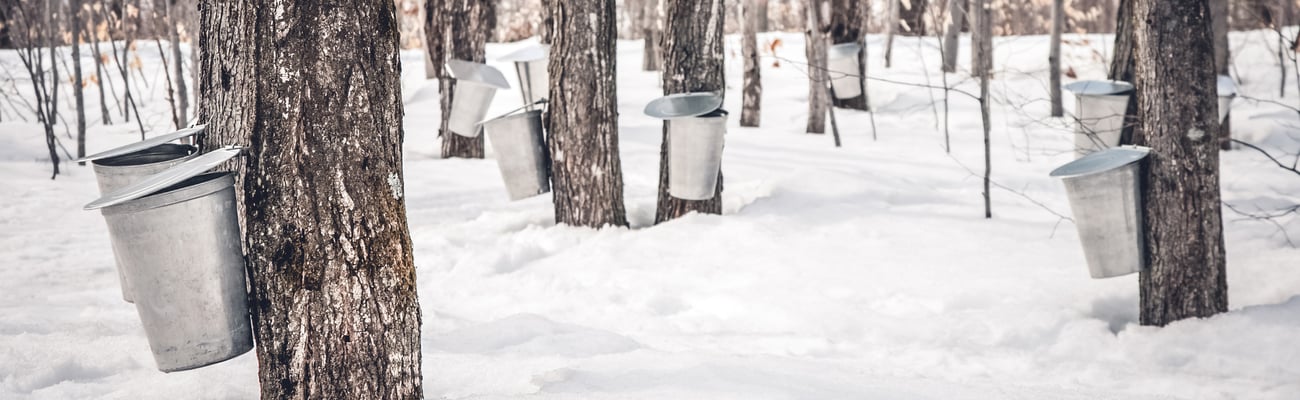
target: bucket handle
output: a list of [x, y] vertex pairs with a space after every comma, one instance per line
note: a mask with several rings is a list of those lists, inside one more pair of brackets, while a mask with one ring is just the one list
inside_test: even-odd
[[[505, 113], [487, 120], [481, 121], [475, 124], [480, 126], [485, 123], [506, 117], [514, 114], [518, 112], [526, 109], [531, 110], [533, 107], [538, 105], [549, 106], [549, 103], [547, 99], [543, 98], [538, 100], [534, 102], [511, 110]], [[542, 111], [545, 113], [545, 109]]]

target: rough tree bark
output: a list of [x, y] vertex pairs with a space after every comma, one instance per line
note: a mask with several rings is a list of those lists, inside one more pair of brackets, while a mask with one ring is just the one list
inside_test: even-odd
[[898, 33], [904, 36], [925, 36], [927, 32], [925, 21], [925, 17], [928, 0], [898, 0]]
[[627, 225], [623, 195], [623, 183], [618, 144], [618, 118], [616, 80], [616, 13], [614, 0], [551, 0], [555, 28], [548, 67], [550, 87], [548, 113], [546, 119], [551, 163], [556, 223], [593, 227]]
[[[662, 80], [664, 95], [693, 92], [715, 92], [721, 95], [725, 93], [723, 27], [725, 18], [723, 0], [665, 0], [665, 25], [662, 52], [664, 58]], [[723, 185], [722, 173], [720, 169], [714, 197], [707, 200], [694, 201], [675, 198], [669, 195], [668, 124], [666, 120], [663, 124], [661, 151], [658, 198], [655, 221], [659, 223], [680, 217], [692, 211], [707, 214], [720, 214]]]
[[556, 0], [540, 0], [541, 14], [541, 19], [539, 29], [539, 40], [541, 44], [551, 44], [554, 31], [554, 23], [552, 2]]
[[740, 125], [746, 127], [760, 127], [761, 119], [762, 86], [761, 77], [761, 69], [758, 56], [756, 33], [759, 27], [759, 21], [765, 19], [764, 8], [757, 7], [760, 0], [742, 0], [743, 21], [742, 26], [742, 57], [744, 61], [744, 75], [742, 95], [742, 108]]
[[661, 6], [664, 0], [647, 0], [642, 3], [646, 8], [641, 15], [643, 19], [641, 22], [643, 29], [643, 60], [642, 69], [645, 71], [658, 71], [660, 67], [662, 55], [660, 49], [662, 37], [661, 25], [662, 17]]
[[[1134, 82], [1135, 39], [1134, 0], [1119, 0], [1116, 16], [1116, 26], [1115, 43], [1113, 47], [1113, 54], [1108, 75], [1108, 79], [1120, 81]], [[1121, 131], [1121, 144], [1132, 144], [1137, 129], [1140, 129], [1137, 122], [1138, 97], [1140, 88], [1135, 88], [1135, 92], [1129, 103], [1125, 116], [1125, 121]]]
[[991, 76], [993, 64], [992, 45], [992, 7], [991, 0], [970, 0], [971, 10], [971, 50], [972, 59], [971, 64], [972, 76], [977, 77]]
[[806, 128], [806, 133], [817, 134], [824, 134], [828, 100], [829, 95], [826, 86], [829, 81], [829, 73], [827, 69], [827, 44], [826, 39], [827, 31], [826, 26], [822, 22], [822, 15], [820, 11], [827, 0], [808, 0], [807, 5], [804, 9], [805, 24], [805, 50], [808, 63], [807, 70], [809, 78], [809, 86], [808, 103], [809, 113]]
[[438, 133], [441, 138], [441, 154], [443, 158], [484, 158], [484, 136], [467, 137], [456, 134], [449, 130], [449, 124], [454, 93], [455, 82], [443, 66], [448, 60], [457, 59], [484, 63], [486, 43], [495, 26], [495, 0], [426, 0], [427, 13], [433, 14], [432, 25], [426, 32], [426, 49], [438, 71], [441, 106], [441, 125]]
[[947, 11], [947, 22], [943, 40], [943, 64], [942, 71], [951, 73], [957, 71], [957, 58], [959, 54], [960, 35], [966, 14], [967, 4], [967, 0], [948, 0]]
[[1184, 318], [1204, 317], [1227, 311], [1228, 301], [1219, 182], [1216, 99], [1215, 65], [1204, 62], [1214, 55], [1212, 27], [1208, 0], [1167, 1], [1163, 0], [1134, 0], [1136, 80], [1141, 128], [1135, 141], [1152, 149], [1142, 186], [1147, 268], [1140, 273], [1140, 322], [1144, 325], [1162, 326]]
[[1052, 117], [1063, 117], [1060, 56], [1061, 44], [1061, 38], [1064, 22], [1064, 0], [1053, 0], [1051, 14], [1052, 23], [1051, 28], [1049, 59], [1050, 113]]
[[[1229, 30], [1228, 20], [1229, 8], [1228, 0], [1210, 0], [1210, 12], [1212, 19], [1212, 25], [1214, 41], [1214, 62], [1216, 74], [1228, 75], [1230, 71], [1230, 52], [1228, 36]], [[1221, 122], [1219, 140], [1221, 150], [1232, 150], [1231, 133], [1231, 116], [1229, 115]]]
[[[86, 132], [83, 78], [80, 53], [81, 35], [84, 30], [81, 18], [81, 0], [70, 0], [69, 7], [69, 17], [72, 42], [71, 51], [72, 63], [74, 72], [73, 91], [77, 122], [77, 158], [85, 157]], [[85, 165], [82, 161], [79, 165]]]
[[402, 154], [402, 105], [400, 91], [399, 30], [392, 0], [363, 0], [329, 5], [309, 0], [201, 0], [200, 46], [202, 75], [198, 85], [200, 119], [208, 124], [207, 145], [246, 145], [248, 156], [234, 161], [250, 281], [250, 309], [253, 315], [262, 399], [421, 399], [420, 309], [403, 195]]
[[832, 99], [835, 107], [862, 110], [869, 110], [868, 98], [866, 89], [867, 48], [865, 44], [866, 23], [868, 16], [865, 9], [867, 6], [865, 2], [854, 0], [831, 0], [830, 39], [832, 43], [837, 44], [854, 42], [859, 44], [860, 48], [858, 55], [858, 67], [859, 85], [863, 87], [862, 95], [847, 99]]

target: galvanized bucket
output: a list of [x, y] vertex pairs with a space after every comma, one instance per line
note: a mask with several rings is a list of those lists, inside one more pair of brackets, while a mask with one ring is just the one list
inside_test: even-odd
[[459, 135], [469, 137], [477, 137], [480, 133], [478, 123], [485, 118], [497, 90], [511, 88], [500, 71], [488, 65], [460, 60], [451, 60], [446, 64], [450, 74], [455, 80], [454, 91], [448, 125], [452, 132]]
[[1217, 79], [1218, 113], [1221, 124], [1230, 113], [1231, 103], [1237, 94], [1237, 86], [1230, 76], [1226, 75], [1218, 75]]
[[527, 47], [503, 57], [499, 61], [514, 63], [520, 84], [520, 90], [524, 103], [530, 105], [545, 99], [549, 96], [548, 73], [549, 45], [542, 44]]
[[1076, 158], [1102, 149], [1118, 146], [1124, 124], [1124, 119], [1133, 88], [1132, 84], [1120, 81], [1079, 81], [1063, 87], [1076, 94], [1076, 108], [1075, 117], [1078, 121], [1075, 127], [1075, 146]]
[[518, 200], [549, 192], [548, 163], [544, 141], [540, 110], [532, 110], [519, 113], [506, 115], [481, 123], [496, 155], [498, 165], [510, 199]]
[[717, 179], [721, 164], [726, 129], [727, 111], [717, 110], [711, 113], [701, 116], [668, 120], [669, 162], [669, 194], [673, 197], [686, 200], [705, 200], [713, 198], [716, 192]]
[[1105, 278], [1125, 275], [1141, 271], [1145, 266], [1144, 251], [1142, 203], [1140, 185], [1141, 161], [1149, 155], [1149, 148], [1134, 146], [1123, 146], [1093, 153], [1057, 168], [1049, 175], [1063, 179], [1091, 278]]
[[858, 55], [861, 47], [858, 43], [854, 42], [833, 45], [828, 48], [828, 68], [835, 97], [841, 99], [855, 98], [862, 94]]
[[[197, 156], [197, 150], [194, 146], [166, 143], [177, 140], [185, 140], [204, 131], [205, 124], [132, 143], [79, 159], [78, 162], [90, 162], [95, 173], [100, 195], [107, 194]], [[123, 269], [124, 265], [117, 256], [120, 244], [114, 240], [110, 240], [114, 252], [122, 297], [127, 303], [134, 302], [130, 288], [130, 284]]]
[[223, 172], [202, 173], [237, 154], [239, 150], [223, 149], [194, 159], [105, 196], [87, 205], [86, 209], [101, 209], [114, 239], [122, 244], [119, 254], [132, 287], [138, 313], [145, 329], [158, 369], [165, 372], [188, 370], [223, 361], [247, 352], [254, 346], [247, 305], [245, 270], [232, 174]]

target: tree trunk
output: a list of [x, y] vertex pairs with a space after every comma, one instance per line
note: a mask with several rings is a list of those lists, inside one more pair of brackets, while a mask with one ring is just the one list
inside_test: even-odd
[[[89, 35], [92, 39], [92, 45], [90, 46], [96, 70], [97, 86], [101, 108], [101, 124], [107, 125], [112, 124], [109, 110], [107, 106], [107, 97], [105, 93], [105, 86], [111, 84], [107, 71], [103, 64], [102, 52], [100, 50], [100, 42], [97, 28], [89, 31]], [[92, 12], [91, 22], [93, 26], [98, 27], [101, 19], [102, 13]], [[113, 97], [116, 102], [116, 96]]]
[[183, 55], [180, 46], [180, 41], [178, 29], [179, 17], [179, 11], [175, 10], [172, 4], [173, 0], [161, 0], [164, 4], [168, 22], [167, 28], [170, 42], [170, 48], [174, 62], [172, 66], [173, 70], [174, 85], [176, 89], [178, 116], [180, 123], [179, 128], [183, 128], [189, 120], [189, 95], [183, 67]]
[[1060, 62], [1061, 38], [1064, 22], [1064, 0], [1053, 0], [1051, 14], [1052, 20], [1049, 59], [1049, 78], [1051, 110], [1050, 111], [1052, 117], [1063, 117], [1061, 79], [1061, 69]]
[[897, 0], [900, 5], [896, 8], [898, 11], [898, 26], [899, 33], [905, 36], [925, 36], [927, 33], [924, 17], [925, 17], [928, 0]]
[[886, 30], [885, 35], [884, 64], [885, 68], [890, 68], [892, 64], [892, 53], [894, 38], [897, 32], [898, 28], [899, 11], [898, 10], [900, 6], [898, 1], [888, 0], [886, 10], [885, 22]]
[[[1133, 5], [1135, 0], [1119, 0], [1116, 23], [1115, 43], [1108, 78], [1112, 80], [1134, 82], [1135, 56], [1135, 26]], [[1121, 132], [1121, 144], [1132, 144], [1134, 136], [1139, 134], [1135, 131], [1140, 128], [1137, 119], [1137, 113], [1138, 103], [1136, 99], [1139, 95], [1136, 88], [1135, 93], [1129, 103]]]
[[623, 195], [623, 183], [618, 144], [618, 110], [616, 83], [616, 21], [614, 0], [552, 0], [555, 29], [548, 67], [550, 87], [548, 113], [546, 120], [550, 151], [556, 223], [593, 227], [627, 225]]
[[539, 29], [540, 33], [539, 38], [540, 43], [548, 45], [552, 43], [552, 41], [554, 30], [554, 19], [553, 14], [554, 8], [552, 3], [556, 0], [540, 0], [541, 14], [542, 16]]
[[[81, 0], [70, 0], [69, 9], [70, 31], [72, 38], [71, 55], [74, 72], [73, 91], [77, 122], [77, 158], [85, 157], [85, 139], [86, 130], [83, 80], [80, 47], [83, 28], [81, 18]], [[84, 165], [84, 162], [78, 164]]]
[[971, 45], [972, 63], [971, 61], [972, 76], [977, 77], [991, 76], [993, 64], [992, 45], [992, 6], [989, 0], [970, 0], [971, 7], [972, 23], [971, 29], [972, 33]]
[[1204, 62], [1215, 55], [1208, 0], [1167, 1], [1161, 0], [1134, 0], [1136, 78], [1141, 128], [1135, 141], [1152, 149], [1142, 186], [1147, 268], [1140, 273], [1141, 324], [1160, 326], [1185, 318], [1210, 316], [1227, 310], [1228, 302], [1218, 168], [1218, 145], [1214, 133], [1218, 131], [1214, 64]]
[[[338, 7], [307, 0], [202, 0], [199, 45], [202, 49], [199, 115], [208, 125], [207, 145], [246, 145], [248, 155], [234, 163], [250, 280], [250, 303], [256, 338], [262, 399], [421, 399], [420, 316], [415, 271], [403, 197], [402, 152], [402, 105], [400, 91], [399, 30], [392, 0], [361, 0]], [[266, 10], [284, 10], [278, 19]]]
[[[1228, 75], [1230, 71], [1230, 52], [1228, 34], [1229, 30], [1228, 21], [1229, 5], [1227, 0], [1209, 0], [1214, 40], [1214, 60], [1216, 73], [1222, 75]], [[1230, 115], [1221, 122], [1219, 140], [1220, 150], [1231, 150], [1232, 146], [1231, 138]]]
[[58, 102], [60, 94], [58, 87], [61, 79], [58, 70], [57, 53], [58, 35], [53, 18], [57, 8], [50, 3], [57, 0], [46, 0], [45, 27], [46, 31], [45, 41], [49, 51], [50, 71], [50, 77], [48, 81], [48, 91], [46, 95], [49, 102], [47, 125], [47, 130], [49, 150], [53, 167], [52, 179], [60, 173], [60, 161], [54, 146], [54, 136], [53, 127], [58, 119]]
[[943, 72], [956, 72], [957, 68], [960, 44], [960, 37], [966, 14], [967, 4], [967, 0], [949, 0], [947, 8], [947, 27], [944, 34], [943, 43]]
[[829, 74], [827, 68], [827, 52], [826, 33], [820, 17], [823, 2], [828, 0], [808, 0], [808, 6], [804, 8], [806, 28], [805, 35], [805, 50], [808, 63], [809, 88], [808, 95], [808, 105], [809, 113], [806, 128], [806, 133], [817, 134], [825, 134], [825, 119], [827, 111], [828, 95], [826, 86], [829, 81]]
[[758, 3], [765, 0], [743, 0], [742, 55], [744, 62], [744, 75], [742, 97], [742, 108], [740, 125], [746, 127], [760, 127], [762, 94], [761, 70], [758, 55], [756, 32], [759, 27], [759, 23], [766, 15], [761, 13], [766, 10], [758, 7]]
[[[130, 73], [130, 66], [129, 57], [134, 35], [131, 26], [132, 24], [128, 23], [128, 7], [125, 0], [121, 0], [121, 5], [119, 21], [119, 26], [124, 37], [122, 53], [120, 54], [121, 58], [118, 62], [122, 77], [124, 90], [123, 99], [123, 118], [128, 124], [131, 120], [129, 106], [133, 104], [133, 99], [131, 94]], [[141, 135], [143, 140], [144, 133], [142, 129]]]
[[661, 28], [662, 14], [661, 9], [661, 5], [664, 0], [648, 0], [643, 3], [646, 8], [642, 15], [643, 19], [641, 22], [644, 34], [643, 41], [643, 62], [642, 67], [643, 71], [656, 71], [660, 70], [661, 57], [660, 47], [662, 39]]
[[983, 132], [985, 159], [983, 181], [983, 189], [984, 211], [986, 219], [991, 219], [992, 215], [991, 210], [991, 121], [989, 85], [990, 74], [986, 74], [979, 77], [980, 83], [980, 95], [979, 99]]
[[856, 43], [861, 46], [857, 56], [858, 62], [858, 81], [863, 90], [861, 95], [853, 98], [845, 99], [832, 99], [834, 106], [844, 108], [862, 110], [869, 110], [867, 91], [865, 90], [866, 74], [867, 48], [865, 44], [865, 32], [867, 16], [865, 11], [866, 3], [855, 0], [832, 0], [832, 13], [830, 23], [830, 39], [834, 44], [849, 43]]
[[769, 31], [769, 17], [768, 13], [769, 7], [769, 0], [757, 0], [754, 2], [755, 8], [755, 15], [757, 19], [756, 28], [757, 32], [765, 32]]
[[[443, 158], [484, 158], [484, 140], [482, 135], [468, 137], [456, 134], [448, 129], [455, 90], [455, 81], [442, 66], [449, 60], [456, 59], [483, 63], [485, 59], [486, 42], [495, 27], [495, 1], [487, 0], [450, 0], [440, 1], [435, 5], [434, 0], [430, 0], [425, 4], [434, 6], [434, 26], [425, 35], [440, 35], [438, 39], [430, 40], [426, 46], [438, 70], [441, 100], [441, 125], [438, 133], [441, 138], [441, 154]], [[431, 47], [436, 44], [440, 47]]]
[[[723, 26], [725, 21], [723, 0], [702, 1], [696, 0], [665, 0], [665, 26], [662, 51], [664, 61], [662, 78], [664, 95], [693, 92], [714, 92], [720, 95], [725, 94]], [[694, 201], [675, 198], [669, 194], [668, 121], [663, 121], [658, 198], [655, 222], [659, 223], [680, 217], [692, 211], [707, 214], [720, 214], [723, 187], [722, 170], [719, 170], [714, 197], [707, 200]]]

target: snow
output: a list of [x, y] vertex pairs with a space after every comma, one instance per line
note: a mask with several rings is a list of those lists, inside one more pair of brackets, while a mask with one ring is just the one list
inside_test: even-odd
[[[620, 144], [630, 228], [591, 229], [554, 225], [548, 195], [509, 203], [494, 160], [438, 159], [436, 84], [423, 80], [422, 53], [404, 52], [405, 185], [383, 194], [406, 199], [423, 319], [424, 388], [429, 399], [636, 399], [649, 398], [760, 399], [1299, 399], [1300, 274], [1295, 273], [1300, 224], [1294, 216], [1274, 224], [1247, 219], [1224, 209], [1231, 311], [1208, 319], [1180, 321], [1163, 328], [1137, 326], [1137, 277], [1090, 280], [1069, 214], [1063, 188], [1047, 172], [1072, 158], [1069, 121], [1047, 118], [1046, 36], [998, 38], [993, 114], [993, 220], [984, 220], [981, 191], [982, 139], [977, 102], [953, 91], [951, 110], [952, 155], [943, 150], [941, 92], [872, 80], [877, 142], [864, 112], [836, 110], [845, 145], [834, 149], [830, 135], [804, 135], [807, 90], [800, 34], [767, 34], [759, 42], [780, 38], [779, 60], [764, 52], [763, 128], [741, 128], [731, 119], [724, 162], [724, 215], [694, 215], [653, 226], [661, 123], [640, 113], [646, 102], [661, 95], [656, 74], [640, 71], [641, 42], [619, 43]], [[121, 301], [102, 216], [79, 208], [98, 195], [91, 170], [64, 163], [65, 174], [50, 181], [40, 125], [18, 122], [6, 111], [0, 139], [0, 303], [0, 398], [254, 398], [258, 389], [254, 353], [196, 371], [158, 373], [132, 306]], [[1267, 101], [1300, 105], [1292, 77], [1285, 98], [1277, 97], [1278, 75], [1271, 32], [1233, 33], [1234, 70], [1244, 97], [1233, 104], [1234, 135], [1278, 154], [1300, 150], [1297, 115]], [[1258, 153], [1246, 150], [1222, 153], [1223, 200], [1243, 210], [1270, 210], [1300, 202], [1300, 178], [1278, 169]], [[896, 38], [894, 68], [882, 67], [882, 37], [870, 36], [871, 75], [894, 81], [939, 85], [937, 46], [934, 39]], [[1083, 79], [1102, 79], [1110, 36], [1068, 36], [1062, 64]], [[134, 124], [101, 125], [95, 96], [88, 96], [90, 152], [139, 139]], [[154, 80], [143, 97], [146, 125], [162, 133], [170, 117], [162, 81]], [[739, 113], [741, 80], [738, 37], [727, 37], [728, 110]], [[499, 93], [490, 116], [519, 107], [523, 102], [514, 90]], [[527, 44], [489, 44], [489, 61]], [[959, 72], [947, 78], [965, 92], [976, 92], [975, 83]], [[16, 54], [0, 51], [0, 63], [18, 75]], [[156, 55], [141, 53], [147, 76], [161, 66]]]

